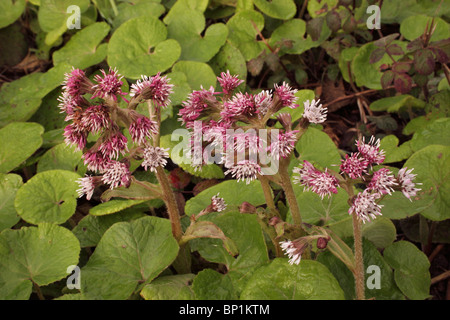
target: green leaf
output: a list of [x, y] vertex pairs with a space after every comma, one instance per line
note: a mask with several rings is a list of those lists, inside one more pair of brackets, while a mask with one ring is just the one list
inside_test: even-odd
[[430, 17], [422, 14], [420, 15], [416, 15], [410, 16], [402, 21], [400, 25], [400, 32], [406, 39], [411, 41], [416, 39], [423, 35], [428, 23], [428, 28], [430, 28], [431, 21], [434, 20], [435, 29], [430, 39], [431, 42], [442, 40], [450, 38], [450, 32], [448, 23], [442, 19], [437, 17]]
[[285, 22], [272, 32], [269, 44], [273, 47], [280, 47], [280, 54], [301, 54], [309, 49], [305, 44], [305, 39], [304, 35], [306, 31], [306, 24], [304, 20], [298, 19], [292, 19]]
[[145, 216], [143, 212], [133, 208], [130, 209], [126, 209], [117, 213], [113, 215], [97, 216], [88, 215], [83, 218], [72, 231], [80, 242], [81, 247], [96, 247], [105, 232], [113, 225], [118, 222], [135, 220]]
[[266, 202], [261, 185], [259, 181], [253, 181], [248, 185], [243, 181], [238, 182], [235, 180], [227, 180], [208, 188], [186, 202], [185, 211], [186, 215], [197, 214], [207, 207], [211, 202], [211, 197], [219, 193], [220, 197], [224, 199], [225, 203], [227, 204], [227, 208], [236, 207], [240, 205], [244, 202], [248, 202], [253, 205], [257, 206], [265, 204]]
[[348, 194], [340, 187], [337, 194], [333, 194], [331, 198], [325, 196], [323, 201], [319, 195], [311, 191], [304, 191], [304, 187], [297, 184], [293, 186], [297, 201], [301, 209], [302, 218], [306, 223], [322, 225], [326, 225], [337, 222], [349, 217], [348, 213], [349, 207], [348, 202]]
[[36, 174], [29, 180], [18, 190], [15, 201], [15, 208], [23, 220], [33, 224], [39, 224], [45, 222], [60, 224], [65, 222], [75, 213], [78, 195], [76, 190], [80, 187], [76, 181], [80, 176], [73, 172], [62, 170], [50, 170]]
[[0, 29], [5, 27], [11, 24], [17, 20], [22, 14], [23, 13], [26, 6], [26, 1], [24, 0], [5, 0], [0, 2]]
[[85, 298], [90, 299], [120, 300], [129, 298], [135, 291], [139, 284], [144, 285], [149, 283], [171, 264], [177, 256], [179, 247], [173, 236], [169, 219], [148, 216], [129, 222], [117, 222], [105, 232], [96, 249], [86, 265], [82, 270], [81, 285], [81, 292]]
[[264, 25], [264, 18], [261, 13], [253, 10], [243, 10], [238, 12], [228, 20], [227, 24], [229, 31], [229, 41], [241, 51], [247, 61], [257, 57], [264, 49], [265, 47], [263, 43], [256, 40], [256, 38], [258, 31], [262, 32]]
[[173, 66], [172, 71], [175, 72], [180, 72], [185, 74], [189, 85], [192, 90], [199, 90], [202, 86], [207, 89], [211, 86], [215, 87], [216, 83], [216, 76], [211, 68], [208, 64], [200, 62], [192, 61], [179, 61]]
[[68, 7], [73, 5], [78, 6], [80, 10], [80, 14], [86, 12], [90, 4], [90, 0], [42, 0], [38, 13], [38, 18], [39, 24], [42, 30], [47, 33], [46, 39], [45, 41], [47, 45], [53, 45], [57, 40], [67, 29], [67, 23], [71, 18], [74, 12], [67, 12]]
[[384, 150], [386, 154], [386, 157], [383, 163], [385, 164], [398, 162], [406, 159], [414, 152], [411, 148], [411, 144], [409, 141], [402, 144], [402, 145], [398, 146], [399, 140], [395, 135], [387, 135], [380, 140], [380, 149]]
[[253, 0], [255, 6], [262, 12], [268, 16], [276, 19], [287, 20], [293, 18], [296, 12], [296, 6], [293, 0], [274, 0], [270, 1], [262, 0]]
[[205, 18], [202, 13], [185, 5], [186, 6], [176, 6], [172, 7], [171, 12], [175, 10], [179, 18], [175, 19], [171, 19], [168, 25], [168, 37], [177, 40], [181, 47], [181, 60], [189, 60], [203, 62], [209, 61], [219, 50], [226, 41], [228, 34], [228, 28], [222, 23], [211, 24], [202, 35], [202, 33], [205, 29]]
[[429, 270], [430, 266], [430, 263], [426, 255], [410, 242], [406, 241], [398, 241], [386, 248], [383, 253], [385, 259], [394, 270], [394, 275], [396, 283], [400, 289], [409, 299], [416, 300], [422, 300], [431, 297], [429, 293], [430, 291], [431, 279]]
[[126, 78], [137, 79], [143, 74], [149, 76], [154, 75], [158, 72], [163, 72], [170, 68], [176, 60], [180, 57], [181, 49], [177, 41], [173, 39], [166, 40], [167, 34], [167, 30], [164, 24], [158, 19], [153, 17], [142, 16], [130, 20], [122, 24], [113, 34], [108, 45], [108, 64], [117, 68]]
[[158, 18], [165, 12], [165, 7], [156, 1], [150, 1], [148, 2], [145, 1], [137, 3], [122, 3], [118, 6], [119, 14], [114, 18], [113, 23], [114, 28], [118, 28], [122, 24], [131, 19], [142, 16], [149, 16], [153, 17]]
[[411, 146], [412, 150], [417, 151], [431, 144], [438, 145], [450, 146], [450, 138], [449, 140], [450, 132], [450, 118], [442, 118], [432, 122], [418, 132], [414, 134], [411, 140]]
[[53, 224], [44, 223], [36, 227], [23, 227], [18, 230], [4, 230], [0, 235], [0, 298], [3, 300], [24, 300], [29, 298], [32, 290], [32, 281], [41, 287], [62, 279], [67, 276], [67, 267], [78, 264], [80, 249], [79, 243], [75, 236], [67, 229]]
[[[247, 68], [245, 59], [242, 53], [234, 46], [230, 43], [226, 42], [224, 46], [222, 46], [220, 50], [208, 63], [214, 71], [215, 74], [218, 75], [222, 72], [230, 71], [230, 74], [234, 75], [238, 75], [239, 79], [246, 81], [247, 75]], [[244, 83], [240, 86], [245, 86], [245, 81]], [[236, 89], [239, 90], [239, 87]]]
[[388, 218], [382, 216], [368, 223], [365, 223], [362, 228], [362, 236], [369, 240], [378, 248], [385, 248], [392, 244], [396, 240], [397, 234], [395, 226], [392, 221]]
[[336, 6], [338, 2], [338, 0], [309, 0], [307, 4], [307, 8], [308, 12], [312, 18], [315, 18], [322, 15], [326, 14], [327, 10], [332, 8]]
[[5, 229], [10, 228], [16, 224], [20, 219], [14, 207], [14, 201], [17, 191], [23, 184], [22, 177], [16, 174], [4, 174], [0, 173], [0, 199], [2, 199], [2, 203], [0, 205], [0, 232]]
[[258, 268], [251, 277], [244, 289], [241, 295], [241, 299], [246, 300], [344, 300], [344, 294], [338, 282], [326, 267], [322, 264], [316, 261], [308, 260], [302, 260], [299, 265], [290, 265], [287, 258], [275, 258], [269, 265]]
[[377, 112], [386, 111], [390, 113], [397, 113], [404, 110], [407, 110], [407, 108], [420, 108], [420, 109], [424, 108], [426, 104], [424, 101], [407, 94], [402, 94], [404, 95], [399, 95], [391, 97], [382, 98], [371, 103], [370, 105], [370, 109]]
[[18, 121], [27, 121], [38, 109], [41, 104], [41, 100], [49, 93], [63, 83], [65, 73], [70, 71], [72, 66], [62, 63], [57, 66], [50, 69], [45, 73], [39, 72], [24, 76], [17, 80], [3, 85], [0, 92], [0, 128], [11, 122]]
[[148, 200], [109, 200], [109, 201], [99, 204], [96, 206], [90, 209], [89, 214], [93, 216], [99, 216], [110, 215], [110, 214], [118, 212], [136, 205], [141, 204], [147, 201]]
[[198, 273], [193, 280], [192, 289], [195, 293], [195, 297], [199, 300], [236, 300], [237, 298], [230, 276], [221, 274], [214, 270], [210, 269], [205, 269]]
[[227, 274], [230, 278], [237, 295], [241, 292], [247, 281], [257, 267], [268, 262], [268, 258], [267, 249], [261, 227], [255, 215], [243, 214], [235, 211], [216, 214], [212, 213], [200, 218], [211, 222], [218, 226], [228, 238], [232, 240], [236, 246], [239, 253], [238, 257], [233, 257], [223, 248], [222, 241], [218, 239], [212, 239], [206, 238], [196, 239], [189, 242], [192, 251], [198, 251], [203, 258], [211, 262], [220, 263], [224, 264], [228, 270]]
[[57, 169], [71, 171], [76, 172], [83, 176], [86, 172], [86, 168], [83, 163], [81, 157], [83, 153], [81, 151], [77, 151], [73, 148], [75, 147], [67, 146], [64, 142], [53, 147], [44, 153], [40, 159], [37, 166], [37, 171], [38, 173], [49, 170], [53, 170]]
[[182, 274], [180, 275], [166, 276], [160, 277], [156, 279], [149, 284], [145, 286], [142, 290], [140, 294], [145, 300], [195, 300], [195, 295], [191, 286], [192, 281], [195, 276], [194, 274]]
[[53, 61], [55, 65], [65, 62], [73, 66], [74, 68], [85, 69], [89, 67], [100, 63], [106, 58], [107, 48], [107, 44], [100, 44], [103, 39], [108, 35], [110, 28], [108, 24], [104, 22], [99, 22], [82, 29], [72, 36], [70, 40], [60, 49], [53, 53]]
[[133, 200], [150, 200], [157, 199], [161, 197], [161, 190], [159, 186], [146, 181], [139, 181], [132, 177], [130, 185], [127, 187], [118, 187], [113, 189], [109, 189], [104, 192], [101, 196], [101, 200], [105, 202], [110, 201], [111, 198], [115, 197]]
[[8, 125], [0, 130], [0, 141], [3, 141], [0, 145], [0, 173], [6, 173], [12, 171], [34, 153], [42, 144], [42, 135], [44, 131], [43, 127], [36, 123], [15, 122]]
[[430, 145], [414, 153], [403, 166], [409, 169], [414, 168], [413, 172], [416, 176], [415, 183], [422, 183], [420, 187], [423, 191], [419, 191], [417, 196], [412, 199], [419, 206], [426, 202], [427, 206], [420, 214], [431, 220], [438, 221], [444, 220], [450, 218], [450, 202], [448, 196], [450, 192], [450, 146]]
[[325, 168], [340, 164], [340, 160], [341, 158], [337, 147], [328, 135], [324, 132], [318, 129], [310, 127], [302, 136], [296, 145], [296, 149], [300, 154], [300, 160], [306, 160], [312, 163], [317, 165], [318, 167]]
[[[392, 270], [374, 245], [368, 240], [363, 237], [363, 252], [365, 295], [366, 299], [387, 300], [403, 300], [404, 297], [396, 285], [394, 279], [394, 275]], [[338, 281], [345, 294], [345, 300], [353, 300], [356, 298], [355, 293], [355, 280], [351, 271], [338, 259], [328, 251], [324, 251], [318, 256], [317, 260], [329, 268], [329, 269]], [[372, 272], [370, 272], [369, 266], [374, 266], [379, 267], [379, 290], [375, 286], [372, 290], [366, 285], [369, 283], [373, 283], [369, 277], [377, 276]], [[353, 248], [353, 238], [350, 238], [345, 241], [349, 246]]]

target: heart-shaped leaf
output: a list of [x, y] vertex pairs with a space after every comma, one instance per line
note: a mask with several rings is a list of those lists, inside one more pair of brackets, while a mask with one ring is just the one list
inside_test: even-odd
[[0, 235], [0, 298], [3, 300], [22, 300], [29, 299], [32, 289], [33, 282], [41, 287], [62, 279], [68, 275], [67, 270], [69, 266], [77, 265], [80, 251], [80, 246], [76, 237], [68, 229], [52, 224], [44, 223], [36, 227], [23, 227], [18, 230], [4, 230]]
[[18, 190], [15, 201], [15, 208], [23, 220], [33, 224], [39, 224], [45, 222], [60, 224], [68, 220], [75, 212], [77, 201], [79, 185], [76, 181], [80, 176], [74, 172], [62, 170], [48, 170], [35, 175], [29, 180]]
[[179, 247], [173, 236], [169, 219], [148, 216], [129, 222], [117, 222], [105, 232], [94, 253], [90, 258], [87, 264], [81, 271], [81, 291], [83, 296], [88, 299], [109, 299], [118, 300], [130, 298], [140, 284], [144, 285], [150, 282], [172, 263], [177, 256]]
[[117, 68], [126, 77], [133, 79], [138, 79], [141, 75], [145, 75], [149, 76], [154, 75], [158, 72], [163, 72], [170, 68], [176, 60], [180, 57], [181, 49], [177, 41], [173, 39], [167, 39], [167, 30], [164, 24], [158, 18], [142, 16], [130, 20], [122, 24], [113, 34], [108, 45], [108, 61], [109, 65]]

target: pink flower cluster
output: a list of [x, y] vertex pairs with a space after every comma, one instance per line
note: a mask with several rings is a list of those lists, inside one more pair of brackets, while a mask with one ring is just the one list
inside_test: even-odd
[[[255, 94], [249, 93], [233, 92], [244, 82], [228, 71], [222, 73], [217, 79], [223, 91], [216, 92], [214, 88], [196, 90], [191, 93], [179, 111], [180, 120], [188, 129], [195, 129], [195, 123], [201, 121], [201, 133], [204, 141], [214, 146], [221, 145], [223, 153], [232, 150], [245, 155], [256, 154], [261, 151], [268, 152], [276, 159], [289, 157], [294, 148], [298, 131], [290, 129], [290, 123], [285, 123], [280, 120], [284, 127], [278, 134], [275, 139], [266, 140], [251, 132], [229, 134], [227, 130], [245, 128], [260, 129], [261, 125], [265, 128], [266, 123], [269, 118], [283, 107], [294, 108], [298, 107], [296, 94], [297, 90], [292, 88], [287, 84], [275, 85], [273, 91], [265, 90]], [[224, 163], [227, 168], [226, 174], [230, 174], [239, 180], [244, 180], [248, 183], [256, 178], [261, 172], [261, 165], [258, 161], [248, 159]], [[193, 136], [191, 145], [193, 149], [195, 141]]]
[[[128, 154], [132, 142], [136, 150], [133, 155], [140, 154], [144, 158], [143, 168], [153, 170], [159, 165], [164, 166], [166, 162], [166, 153], [157, 154], [161, 159], [149, 151], [150, 146], [148, 142], [159, 130], [157, 123], [151, 119], [135, 111], [130, 102], [122, 97], [128, 94], [122, 91], [123, 79], [116, 69], [110, 68], [108, 72], [102, 70], [90, 80], [82, 69], [74, 69], [66, 74], [62, 93], [58, 99], [60, 111], [66, 114], [65, 120], [69, 123], [64, 130], [65, 143], [83, 151], [83, 158], [88, 170], [102, 175], [94, 176], [88, 175], [78, 181], [80, 185], [79, 196], [86, 195], [87, 199], [91, 198], [96, 187], [102, 184], [108, 185], [111, 189], [121, 186], [129, 186], [131, 179]], [[158, 74], [153, 77], [144, 77], [132, 86], [130, 95], [134, 104], [150, 100], [160, 107], [164, 107], [170, 104], [169, 96], [172, 92], [173, 85], [169, 84], [169, 79]], [[88, 146], [88, 135], [99, 135], [96, 142]], [[118, 96], [128, 103], [128, 108], [121, 108], [118, 104]], [[128, 130], [132, 141], [127, 139], [120, 125], [124, 124]]]

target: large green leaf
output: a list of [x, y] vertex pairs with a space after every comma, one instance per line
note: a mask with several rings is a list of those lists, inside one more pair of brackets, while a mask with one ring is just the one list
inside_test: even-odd
[[69, 266], [77, 265], [80, 251], [80, 246], [76, 237], [67, 229], [56, 225], [44, 223], [36, 227], [23, 227], [18, 230], [4, 230], [0, 235], [0, 299], [17, 300], [21, 300], [28, 299], [32, 291], [32, 284], [33, 282], [40, 286], [44, 286], [62, 279], [68, 275], [67, 270]]
[[339, 284], [330, 271], [322, 264], [316, 261], [308, 260], [302, 260], [299, 265], [291, 265], [286, 258], [275, 258], [269, 265], [258, 268], [249, 280], [241, 295], [241, 299], [248, 300], [344, 300], [344, 293]]
[[426, 255], [410, 242], [404, 241], [399, 241], [394, 243], [385, 249], [383, 254], [385, 259], [394, 270], [394, 275], [396, 283], [402, 292], [409, 298], [415, 300], [422, 300], [430, 297], [430, 291], [431, 279], [429, 270], [430, 266], [430, 263]]
[[256, 40], [256, 38], [258, 31], [262, 32], [264, 25], [264, 18], [261, 13], [253, 10], [243, 10], [236, 13], [233, 17], [228, 20], [227, 24], [229, 31], [229, 41], [241, 51], [247, 61], [257, 57], [264, 49], [264, 44]]
[[[246, 81], [247, 75], [247, 68], [245, 59], [242, 53], [234, 46], [227, 41], [223, 47], [220, 50], [208, 63], [211, 66], [217, 76], [223, 72], [230, 71], [230, 74], [234, 75], [238, 75], [239, 79]], [[241, 86], [245, 86], [245, 82], [241, 85]], [[239, 87], [235, 90], [239, 91]]]
[[16, 121], [27, 121], [38, 109], [41, 104], [41, 100], [49, 93], [56, 88], [61, 85], [65, 77], [65, 73], [71, 71], [71, 66], [65, 63], [61, 63], [44, 73], [39, 72], [26, 75], [17, 80], [3, 85], [0, 92], [0, 128], [11, 122]]
[[296, 149], [300, 154], [300, 160], [306, 160], [322, 168], [333, 168], [332, 165], [339, 165], [341, 158], [337, 146], [326, 133], [315, 128], [309, 128], [302, 136], [296, 145]]
[[140, 294], [145, 300], [195, 300], [195, 295], [191, 286], [192, 281], [195, 275], [193, 274], [179, 274], [181, 275], [176, 275], [159, 277], [143, 288]]
[[[176, 10], [178, 17], [177, 19], [170, 19], [170, 23], [168, 25], [168, 37], [177, 40], [181, 47], [181, 60], [188, 60], [206, 62], [210, 60], [219, 50], [226, 40], [228, 35], [228, 29], [224, 24], [220, 23], [212, 24], [205, 31], [205, 19], [202, 12], [194, 9], [190, 9], [187, 5], [183, 6], [176, 6], [172, 7], [171, 12]], [[204, 35], [201, 34], [204, 30]]]
[[33, 224], [37, 224], [47, 222], [58, 224], [64, 223], [75, 213], [78, 195], [76, 190], [80, 187], [76, 181], [80, 176], [74, 172], [63, 170], [48, 170], [35, 175], [22, 186], [18, 191], [15, 200], [15, 208], [23, 220]]
[[180, 55], [181, 49], [177, 41], [173, 39], [166, 40], [167, 34], [167, 30], [164, 24], [158, 18], [142, 16], [130, 20], [122, 24], [113, 34], [108, 45], [108, 62], [110, 66], [117, 67], [121, 74], [132, 79], [137, 79], [144, 75], [150, 76], [159, 72], [163, 72], [170, 68]]
[[11, 24], [17, 20], [20, 17], [24, 10], [26, 6], [26, 1], [24, 0], [4, 0], [0, 2], [0, 28], [3, 28]]
[[87, 169], [86, 168], [82, 161], [82, 151], [77, 151], [71, 146], [67, 146], [64, 142], [53, 147], [44, 153], [44, 154], [40, 159], [37, 166], [37, 173], [49, 170], [53, 170], [57, 169], [77, 172], [81, 175], [84, 175]]
[[136, 210], [135, 208], [131, 208], [120, 211], [113, 215], [97, 216], [88, 215], [81, 219], [77, 225], [72, 231], [79, 240], [81, 247], [93, 247], [97, 245], [100, 240], [105, 232], [114, 224], [118, 222], [129, 221], [137, 219], [146, 216], [141, 210]]
[[247, 281], [257, 267], [268, 262], [268, 258], [267, 249], [261, 227], [255, 215], [243, 214], [235, 211], [217, 214], [212, 213], [201, 219], [211, 221], [221, 229], [225, 235], [233, 241], [237, 248], [239, 255], [236, 257], [231, 256], [227, 250], [222, 246], [222, 240], [206, 238], [196, 239], [190, 241], [191, 251], [198, 251], [203, 258], [212, 262], [225, 264], [228, 272], [226, 276], [230, 277], [237, 296], [241, 291]]
[[2, 201], [0, 204], [0, 232], [5, 229], [7, 229], [15, 225], [20, 219], [14, 207], [14, 201], [17, 191], [23, 184], [22, 177], [16, 174], [4, 174], [0, 173], [0, 198]]
[[299, 185], [294, 185], [294, 191], [299, 205], [302, 218], [305, 222], [313, 224], [326, 225], [348, 218], [348, 211], [349, 207], [348, 202], [348, 194], [340, 187], [337, 194], [334, 194], [330, 197], [324, 197], [323, 201], [319, 195], [311, 191], [304, 191], [304, 187]]
[[420, 206], [426, 203], [427, 207], [420, 213], [429, 219], [438, 221], [450, 218], [450, 201], [448, 195], [450, 192], [450, 146], [430, 145], [414, 153], [403, 165], [409, 169], [414, 168], [413, 173], [417, 174], [415, 182], [423, 184], [419, 186], [422, 190], [412, 200]]
[[94, 253], [90, 258], [86, 266], [82, 269], [81, 286], [81, 292], [86, 299], [128, 299], [136, 290], [138, 285], [144, 285], [150, 282], [174, 261], [178, 253], [178, 245], [172, 234], [170, 220], [161, 218], [148, 216], [129, 222], [117, 222], [105, 232]]
[[385, 159], [383, 163], [384, 164], [392, 163], [401, 161], [406, 159], [414, 152], [411, 148], [411, 142], [406, 142], [399, 146], [398, 147], [399, 139], [394, 135], [387, 135], [381, 139], [380, 144], [380, 148], [385, 151], [386, 155]]
[[432, 144], [439, 145], [450, 146], [450, 138], [449, 140], [450, 132], [450, 118], [442, 118], [432, 122], [419, 131], [414, 134], [411, 140], [411, 147], [415, 152], [427, 146]]
[[262, 0], [253, 0], [255, 6], [265, 14], [270, 17], [278, 19], [287, 20], [291, 19], [295, 15], [296, 11], [296, 6], [294, 0], [274, 0], [270, 1]]
[[236, 300], [237, 298], [233, 285], [232, 281], [228, 275], [224, 275], [214, 270], [210, 269], [205, 269], [198, 273], [193, 280], [192, 289], [195, 293], [195, 297], [199, 300]]
[[432, 35], [430, 39], [431, 42], [436, 41], [447, 39], [450, 37], [450, 33], [449, 24], [441, 18], [435, 17], [430, 17], [422, 14], [418, 15], [411, 16], [403, 20], [400, 26], [400, 32], [406, 39], [411, 41], [416, 39], [423, 35], [427, 26], [431, 24], [432, 18], [434, 21], [434, 30]]
[[109, 25], [104, 22], [98, 22], [100, 23], [95, 23], [81, 30], [72, 36], [72, 37], [60, 50], [53, 52], [53, 61], [55, 65], [65, 62], [71, 65], [75, 68], [85, 69], [93, 65], [95, 65], [101, 62], [106, 58], [107, 48], [107, 44], [100, 44], [103, 39], [108, 35], [110, 29]]
[[14, 169], [18, 166], [34, 153], [43, 143], [42, 136], [44, 129], [41, 125], [34, 123], [15, 122], [8, 125], [0, 130], [0, 173], [6, 173]]

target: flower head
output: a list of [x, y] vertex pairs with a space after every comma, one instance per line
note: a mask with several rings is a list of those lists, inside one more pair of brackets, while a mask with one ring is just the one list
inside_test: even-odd
[[103, 183], [110, 185], [110, 188], [113, 189], [119, 186], [123, 186], [128, 187], [131, 181], [131, 174], [129, 170], [129, 166], [125, 163], [119, 161], [111, 160], [107, 165], [103, 174], [102, 179]]
[[254, 99], [256, 106], [259, 115], [265, 115], [268, 111], [273, 101], [273, 97], [271, 91], [268, 90], [264, 90], [254, 96]]
[[93, 87], [93, 83], [87, 78], [83, 70], [73, 68], [71, 72], [65, 74], [65, 79], [63, 83], [63, 90], [74, 99], [78, 99], [83, 95], [87, 93], [93, 93], [94, 91]]
[[93, 86], [94, 92], [91, 98], [92, 99], [99, 97], [103, 99], [107, 98], [111, 98], [117, 102], [117, 95], [126, 95], [126, 93], [122, 92], [121, 87], [123, 83], [121, 80], [124, 77], [117, 73], [119, 72], [115, 69], [110, 68], [108, 74], [103, 70], [101, 70], [102, 76], [98, 75], [95, 76], [94, 79], [97, 83], [97, 84]]
[[211, 199], [211, 201], [212, 209], [216, 212], [220, 212], [225, 210], [227, 206], [223, 198], [219, 197], [219, 192], [216, 196], [215, 194]]
[[379, 195], [390, 194], [394, 192], [393, 187], [397, 184], [394, 176], [390, 170], [386, 168], [381, 168], [373, 174], [371, 182], [367, 185], [367, 189], [375, 192], [381, 194]]
[[222, 72], [220, 77], [216, 77], [219, 82], [222, 88], [224, 93], [227, 94], [232, 93], [238, 86], [244, 82], [243, 80], [238, 79], [238, 76], [231, 76], [230, 72], [229, 71], [225, 72]]
[[357, 141], [357, 147], [360, 154], [360, 155], [368, 161], [369, 165], [374, 163], [376, 164], [380, 164], [384, 161], [385, 157], [385, 151], [380, 149], [380, 139], [376, 140], [374, 136], [371, 136], [371, 137], [368, 143], [366, 144], [363, 137], [362, 141]]
[[166, 76], [162, 76], [159, 71], [155, 76], [151, 77], [146, 76], [142, 75], [140, 80], [139, 78], [136, 83], [131, 86], [130, 95], [133, 96], [139, 96], [146, 100], [151, 100], [155, 102], [158, 106], [163, 107], [167, 107], [172, 102], [169, 98], [170, 94], [173, 93], [173, 84], [169, 83], [170, 79]]
[[292, 266], [294, 264], [298, 265], [301, 261], [301, 257], [303, 253], [309, 245], [306, 239], [302, 238], [300, 238], [293, 241], [289, 240], [280, 242], [280, 245], [282, 249], [289, 258], [289, 262]]
[[74, 145], [76, 149], [77, 150], [81, 150], [86, 146], [87, 140], [87, 134], [83, 127], [78, 123], [73, 123], [66, 126], [63, 134], [65, 138], [65, 142], [67, 146]]
[[414, 183], [413, 180], [415, 179], [416, 175], [411, 173], [414, 169], [414, 168], [408, 170], [406, 167], [399, 170], [397, 179], [399, 183], [402, 193], [411, 201], [411, 197], [417, 196], [417, 192], [421, 190], [422, 189], [416, 188], [416, 185], [421, 185], [418, 183]]
[[323, 199], [326, 195], [330, 197], [332, 193], [338, 193], [337, 187], [339, 186], [338, 181], [335, 177], [326, 171], [324, 172], [316, 169], [312, 164], [305, 160], [302, 168], [295, 168], [293, 173], [297, 173], [300, 175], [298, 177], [294, 177], [294, 182], [302, 185], [306, 187], [305, 190], [310, 190], [314, 192], [319, 195]]
[[362, 192], [359, 193], [353, 201], [353, 203], [348, 212], [350, 214], [354, 213], [363, 223], [368, 222], [376, 218], [376, 216], [382, 215], [381, 212], [382, 205], [377, 204], [376, 202], [380, 197], [380, 193], [372, 193], [366, 189]]
[[327, 108], [322, 107], [322, 104], [319, 105], [320, 99], [316, 101], [314, 98], [311, 102], [308, 100], [304, 102], [304, 110], [303, 117], [307, 119], [310, 123], [315, 123], [317, 124], [322, 123], [326, 120], [327, 116]]
[[284, 133], [280, 132], [277, 140], [271, 142], [271, 145], [267, 148], [271, 153], [277, 160], [281, 157], [285, 158], [289, 157], [289, 156], [294, 149], [297, 140], [296, 133], [299, 131], [296, 130], [287, 132]]
[[86, 129], [93, 133], [97, 133], [103, 129], [109, 127], [111, 121], [107, 107], [102, 105], [92, 105], [86, 109], [83, 113], [81, 121]]
[[151, 172], [156, 172], [156, 167], [163, 167], [167, 164], [167, 160], [165, 160], [169, 157], [168, 150], [170, 149], [166, 149], [159, 147], [148, 146], [144, 150], [143, 154], [144, 160], [141, 165], [143, 166], [146, 171], [149, 167]]
[[286, 83], [284, 81], [282, 85], [275, 84], [274, 89], [274, 95], [276, 95], [281, 103], [282, 107], [288, 107], [292, 109], [298, 108], [298, 104], [294, 103], [299, 99], [295, 96], [295, 93], [299, 90], [295, 89], [293, 89]]
[[224, 109], [220, 114], [226, 119], [230, 119], [235, 117], [244, 116], [252, 116], [258, 112], [253, 95], [248, 93], [242, 94], [244, 93], [237, 93], [232, 99], [224, 103]]
[[103, 172], [106, 168], [110, 160], [111, 159], [106, 159], [101, 152], [97, 151], [92, 151], [90, 150], [85, 153], [81, 156], [84, 160], [84, 164], [86, 165], [88, 170], [96, 172]]
[[193, 91], [188, 97], [187, 101], [183, 102], [182, 107], [179, 112], [179, 115], [183, 124], [197, 120], [201, 116], [202, 112], [208, 108], [212, 104], [217, 103], [217, 100], [214, 96], [214, 87], [210, 87], [209, 90], [204, 89]]
[[94, 190], [96, 186], [96, 182], [94, 177], [86, 175], [85, 177], [77, 179], [77, 183], [78, 183], [80, 187], [77, 191], [79, 198], [80, 198], [85, 195], [87, 200], [90, 200], [94, 192]]
[[119, 157], [119, 153], [124, 154], [128, 151], [127, 143], [127, 139], [121, 132], [117, 131], [107, 137], [106, 140], [101, 143], [98, 150], [102, 153], [104, 157], [112, 159], [116, 159]]
[[241, 161], [240, 161], [225, 172], [225, 175], [231, 173], [234, 178], [237, 178], [238, 181], [242, 180], [246, 180], [247, 185], [248, 184], [253, 180], [257, 178], [258, 174], [261, 174], [261, 167], [255, 162], [248, 160], [243, 160]]
[[143, 116], [137, 116], [134, 120], [129, 127], [129, 131], [132, 139], [135, 143], [141, 144], [145, 142], [145, 138], [148, 137], [150, 138], [152, 134], [158, 134], [158, 129], [156, 121], [151, 120], [147, 117]]
[[348, 154], [347, 154], [344, 159], [341, 160], [342, 162], [340, 166], [341, 171], [346, 173], [351, 179], [356, 179], [362, 177], [362, 175], [367, 173], [366, 170], [369, 164], [368, 160], [362, 157], [360, 157], [358, 153], [353, 153], [349, 158]]

